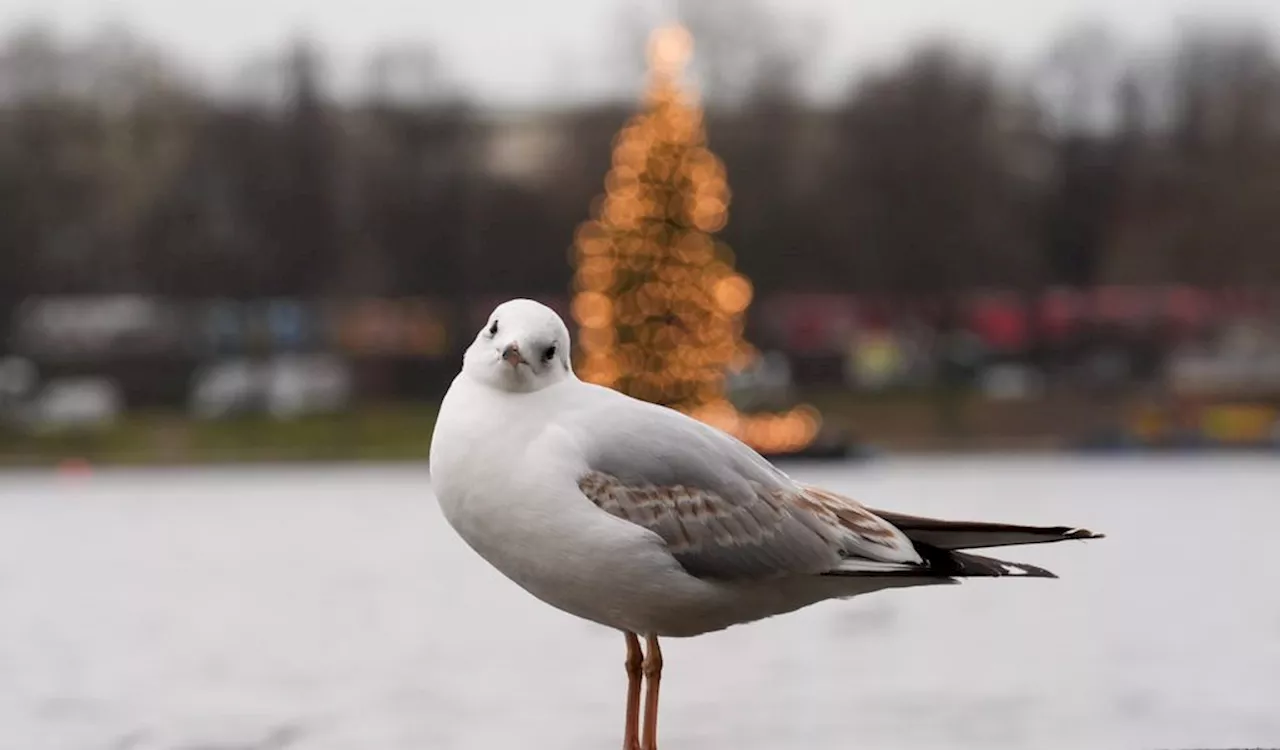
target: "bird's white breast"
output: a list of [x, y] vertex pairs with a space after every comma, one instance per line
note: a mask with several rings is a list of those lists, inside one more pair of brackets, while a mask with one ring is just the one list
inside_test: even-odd
[[434, 433], [430, 459], [433, 488], [448, 522], [480, 556], [527, 591], [561, 610], [610, 626], [637, 629], [647, 618], [646, 609], [664, 608], [681, 583], [691, 581], [668, 554], [659, 537], [638, 526], [605, 513], [583, 497], [575, 481], [585, 468], [573, 435], [556, 420], [556, 413], [574, 400], [562, 394], [549, 400], [542, 394], [505, 394], [459, 379], [447, 395]]
[[448, 522], [478, 553], [509, 576], [519, 579], [526, 570], [539, 568], [555, 559], [574, 555], [573, 535], [605, 516], [581, 496], [574, 479], [582, 472], [571, 440], [561, 434], [541, 394], [508, 394], [459, 379], [446, 396], [433, 438], [430, 460], [433, 488]]
[[532, 454], [545, 453], [546, 433], [554, 429], [552, 417], [539, 394], [506, 393], [469, 381], [463, 375], [454, 382], [444, 399], [434, 432], [430, 453], [430, 470], [433, 486], [443, 509], [452, 522], [469, 508], [480, 513], [485, 505], [519, 506], [517, 494], [551, 467], [545, 457]]

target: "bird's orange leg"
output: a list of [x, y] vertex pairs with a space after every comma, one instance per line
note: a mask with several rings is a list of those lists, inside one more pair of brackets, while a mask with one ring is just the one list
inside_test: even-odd
[[642, 750], [657, 750], [657, 720], [659, 691], [663, 661], [662, 655], [656, 635], [646, 635], [646, 654], [643, 661], [642, 670], [647, 683], [643, 732], [643, 741]]
[[626, 715], [624, 731], [623, 750], [640, 750], [639, 721], [643, 655], [638, 637], [633, 632], [625, 632], [627, 651], [625, 666], [628, 678], [628, 686], [626, 704]]

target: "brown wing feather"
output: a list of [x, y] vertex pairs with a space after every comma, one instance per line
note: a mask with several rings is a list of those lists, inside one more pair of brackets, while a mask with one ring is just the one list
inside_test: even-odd
[[788, 490], [769, 489], [752, 483], [750, 492], [728, 497], [704, 488], [681, 485], [631, 485], [605, 472], [588, 472], [577, 482], [584, 495], [602, 510], [655, 532], [663, 539], [672, 555], [692, 574], [710, 578], [764, 578], [798, 574], [819, 574], [860, 561], [884, 569], [908, 569], [922, 561], [908, 538], [851, 500], [814, 488], [793, 486]]
[[908, 537], [893, 525], [869, 509], [852, 499], [821, 488], [809, 485], [800, 485], [803, 492], [794, 499], [795, 504], [821, 517], [829, 523], [842, 528], [871, 544], [890, 550], [910, 549], [912, 545]]

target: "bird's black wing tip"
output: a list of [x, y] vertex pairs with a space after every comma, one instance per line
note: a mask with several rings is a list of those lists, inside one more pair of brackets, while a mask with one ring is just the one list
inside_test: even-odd
[[1107, 537], [1104, 533], [1095, 532], [1088, 529], [1080, 528], [1067, 528], [1063, 534], [1063, 539], [1074, 540], [1086, 540], [1103, 539]]

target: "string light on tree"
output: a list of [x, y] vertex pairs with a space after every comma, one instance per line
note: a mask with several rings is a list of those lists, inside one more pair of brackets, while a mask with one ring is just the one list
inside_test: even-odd
[[572, 314], [580, 327], [579, 370], [583, 378], [646, 400], [676, 408], [739, 437], [760, 450], [777, 453], [797, 451], [812, 442], [819, 428], [818, 412], [805, 405], [782, 414], [742, 414], [725, 397], [726, 374], [752, 363], [759, 354], [743, 337], [743, 317], [754, 295], [750, 280], [735, 271], [732, 250], [711, 236], [726, 225], [730, 195], [721, 161], [706, 148], [701, 108], [681, 84], [681, 76], [692, 54], [692, 37], [682, 26], [659, 29], [651, 37], [648, 52], [650, 75], [644, 109], [627, 123], [615, 139], [612, 166], [592, 219], [578, 228], [572, 255], [576, 267]]

